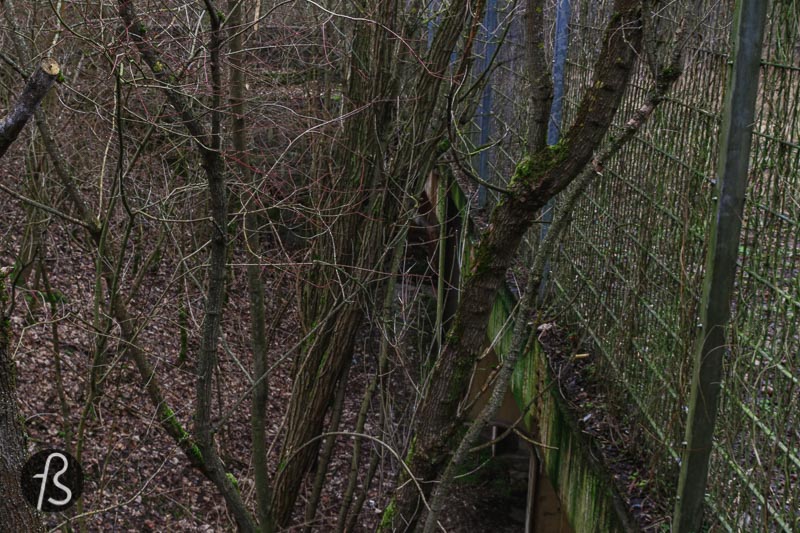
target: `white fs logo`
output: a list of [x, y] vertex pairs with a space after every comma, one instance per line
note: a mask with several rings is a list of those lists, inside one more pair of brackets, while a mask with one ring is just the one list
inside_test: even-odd
[[71, 489], [60, 482], [59, 479], [69, 468], [69, 462], [66, 456], [59, 452], [52, 452], [47, 458], [45, 463], [44, 472], [32, 476], [35, 478], [42, 478], [37, 505], [37, 510], [42, 511], [42, 505], [48, 481], [48, 476], [52, 459], [55, 458], [61, 459], [63, 467], [52, 476], [52, 484], [63, 491], [65, 497], [61, 499], [55, 499], [49, 496], [47, 500], [51, 505], [63, 506], [69, 504], [72, 498], [72, 493]]

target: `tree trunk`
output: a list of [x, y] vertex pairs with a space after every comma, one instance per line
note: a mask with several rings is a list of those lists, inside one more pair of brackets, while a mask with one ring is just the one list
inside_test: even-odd
[[29, 79], [22, 93], [7, 116], [0, 123], [0, 158], [4, 155], [10, 146], [16, 139], [57, 78], [60, 72], [60, 67], [54, 59], [46, 58], [41, 63], [39, 67]]
[[278, 525], [287, 525], [303, 479], [319, 448], [319, 441], [313, 441], [322, 431], [327, 410], [332, 403], [337, 383], [346, 377], [346, 358], [350, 358], [355, 337], [364, 317], [362, 307], [366, 291], [377, 293], [386, 277], [384, 271], [396, 232], [402, 199], [419, 184], [433, 164], [444, 126], [434, 119], [443, 80], [461, 82], [468, 60], [464, 60], [455, 74], [449, 72], [453, 50], [465, 27], [471, 23], [470, 47], [484, 4], [479, 1], [470, 12], [467, 0], [455, 0], [448, 5], [428, 56], [427, 65], [416, 72], [414, 97], [405, 99], [410, 105], [398, 110], [400, 55], [414, 66], [419, 62], [397, 38], [400, 1], [391, 0], [374, 4], [376, 24], [357, 26], [351, 56], [350, 83], [346, 95], [350, 111], [365, 108], [346, 122], [343, 137], [334, 155], [335, 183], [324, 183], [319, 204], [326, 217], [325, 228], [312, 247], [314, 262], [302, 295], [303, 323], [306, 331], [319, 328], [295, 364], [293, 389], [287, 419], [287, 432], [274, 488], [273, 509]]
[[[334, 212], [341, 212], [330, 230], [313, 244], [312, 252], [319, 260], [309, 273], [310, 280], [302, 294], [303, 324], [307, 330], [322, 324], [295, 363], [293, 388], [287, 415], [287, 429], [274, 488], [273, 507], [277, 523], [282, 526], [288, 525], [303, 478], [318, 452], [320, 441], [313, 441], [323, 430], [325, 417], [334, 397], [337, 383], [346, 378], [347, 360], [351, 357], [356, 334], [363, 317], [360, 301], [362, 288], [379, 268], [385, 245], [383, 227], [390, 227], [398, 206], [393, 205], [387, 184], [382, 157], [393, 122], [392, 96], [395, 89], [392, 55], [396, 48], [395, 40], [389, 39], [382, 27], [358, 25], [354, 41], [348, 95], [353, 107], [372, 103], [367, 110], [347, 123], [343, 140], [336, 157], [340, 166], [333, 192], [321, 191], [322, 205]], [[390, 0], [380, 7], [379, 20], [388, 28], [394, 28], [398, 5], [396, 0]]]
[[[246, 268], [250, 314], [251, 347], [253, 354], [253, 379], [257, 381], [253, 388], [251, 414], [251, 454], [254, 473], [256, 512], [261, 531], [268, 533], [274, 531], [271, 509], [271, 482], [268, 465], [266, 424], [269, 393], [269, 380], [265, 375], [268, 370], [268, 352], [266, 328], [266, 309], [261, 271], [258, 261], [261, 250], [261, 234], [262, 219], [256, 212], [245, 210], [243, 236], [247, 250], [253, 255]], [[233, 159], [241, 162], [239, 166], [243, 183], [251, 183], [253, 176], [250, 170], [248, 129], [246, 123], [247, 104], [245, 99], [246, 73], [245, 56], [243, 52], [242, 11], [242, 2], [238, 0], [228, 0], [229, 12], [228, 24], [230, 35], [229, 59], [230, 65], [230, 96], [232, 119], [231, 136], [235, 153]], [[246, 209], [247, 202], [242, 202]]]
[[[493, 211], [490, 225], [478, 245], [462, 290], [461, 302], [444, 350], [433, 370], [430, 388], [421, 406], [415, 430], [415, 439], [408, 457], [412, 473], [421, 480], [426, 497], [430, 493], [431, 483], [438, 478], [450, 455], [462, 421], [458, 407], [467, 390], [474, 362], [485, 344], [486, 325], [498, 290], [515, 255], [522, 238], [533, 222], [535, 213], [575, 178], [589, 162], [615, 116], [634, 65], [641, 38], [640, 9], [638, 0], [616, 0], [612, 17], [605, 33], [603, 47], [595, 66], [595, 81], [580, 104], [574, 125], [558, 145], [545, 148], [521, 160], [509, 185], [509, 193]], [[412, 529], [419, 517], [421, 501], [413, 484], [407, 483], [398, 493], [392, 517], [395, 525], [410, 524]]]
[[147, 29], [136, 12], [132, 0], [118, 0], [119, 15], [126, 24], [127, 33], [155, 78], [162, 83], [165, 95], [194, 141], [206, 175], [211, 223], [211, 237], [208, 282], [205, 298], [205, 315], [197, 368], [195, 426], [196, 441], [204, 464], [204, 472], [220, 491], [241, 531], [256, 531], [258, 527], [238, 491], [226, 474], [225, 468], [217, 452], [211, 420], [211, 388], [217, 361], [217, 346], [224, 305], [227, 250], [227, 194], [224, 162], [221, 155], [221, 98], [222, 94], [221, 61], [222, 36], [220, 13], [210, 0], [204, 2], [210, 25], [210, 37], [208, 45], [211, 84], [210, 131], [201, 122], [189, 104], [187, 97], [175, 87], [175, 73], [163, 59], [158, 50], [147, 38]]
[[23, 497], [19, 481], [26, 454], [22, 421], [17, 405], [16, 388], [16, 368], [9, 352], [11, 330], [5, 307], [6, 294], [4, 273], [0, 272], [0, 486], [4, 495], [0, 500], [0, 520], [3, 530], [23, 533], [45, 531], [33, 508]]
[[526, 53], [531, 86], [529, 101], [531, 105], [532, 114], [529, 125], [527, 149], [532, 153], [545, 147], [553, 93], [552, 71], [546, 59], [545, 50], [546, 37], [544, 15], [544, 0], [528, 0], [526, 6]]

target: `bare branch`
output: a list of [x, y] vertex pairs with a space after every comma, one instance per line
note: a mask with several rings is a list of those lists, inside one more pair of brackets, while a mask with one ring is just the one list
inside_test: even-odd
[[22, 93], [6, 117], [0, 123], [0, 158], [4, 155], [10, 146], [16, 139], [47, 93], [50, 89], [60, 73], [59, 63], [50, 58], [46, 58], [41, 62], [40, 66], [29, 79]]

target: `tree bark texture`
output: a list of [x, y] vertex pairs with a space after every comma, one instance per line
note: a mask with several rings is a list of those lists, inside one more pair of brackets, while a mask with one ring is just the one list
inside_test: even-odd
[[9, 351], [11, 332], [9, 321], [5, 313], [5, 283], [4, 274], [0, 272], [0, 487], [2, 487], [2, 498], [0, 498], [0, 526], [5, 530], [23, 533], [45, 531], [33, 508], [22, 496], [19, 478], [27, 453], [24, 440], [24, 428], [17, 404], [15, 377], [16, 377], [16, 367]]
[[[431, 482], [438, 478], [450, 455], [461, 424], [459, 405], [466, 393], [474, 363], [486, 341], [485, 336], [487, 321], [499, 288], [514, 257], [523, 236], [533, 222], [536, 212], [573, 180], [589, 162], [611, 124], [621, 101], [634, 65], [641, 38], [640, 3], [636, 0], [616, 0], [611, 19], [605, 31], [602, 50], [596, 62], [594, 83], [581, 102], [574, 124], [558, 145], [541, 149], [520, 162], [509, 184], [509, 192], [492, 212], [489, 226], [477, 247], [462, 289], [461, 302], [443, 352], [433, 370], [430, 387], [422, 404], [415, 429], [415, 437], [408, 458], [411, 470], [423, 483], [425, 492], [430, 494]], [[421, 500], [410, 482], [398, 492], [392, 519], [396, 530], [412, 529], [419, 517]]]
[[60, 67], [54, 59], [46, 58], [41, 63], [39, 67], [29, 78], [21, 94], [5, 118], [0, 123], [0, 158], [4, 155], [10, 146], [16, 139], [45, 96], [52, 86], [60, 72]]
[[526, 29], [527, 37], [526, 42], [530, 81], [531, 85], [530, 94], [530, 100], [532, 115], [529, 125], [527, 150], [532, 153], [542, 149], [546, 143], [547, 133], [553, 93], [552, 71], [546, 60], [545, 47], [544, 0], [528, 0], [526, 7]]
[[[267, 533], [274, 531], [271, 508], [271, 480], [268, 464], [266, 427], [269, 392], [269, 380], [264, 376], [268, 370], [268, 352], [266, 326], [266, 307], [264, 295], [264, 285], [261, 278], [261, 268], [257, 260], [261, 250], [260, 234], [262, 221], [260, 216], [249, 209], [244, 216], [244, 237], [247, 250], [256, 256], [247, 265], [248, 296], [250, 311], [251, 347], [253, 354], [253, 379], [257, 381], [253, 388], [251, 414], [251, 454], [254, 473], [256, 512], [261, 531]], [[243, 6], [240, 0], [229, 0], [228, 28], [230, 36], [229, 56], [230, 70], [230, 98], [232, 118], [231, 136], [235, 153], [234, 159], [241, 162], [239, 168], [245, 184], [253, 179], [249, 158], [249, 138], [246, 118], [247, 106], [245, 98], [246, 70], [245, 56], [243, 52], [243, 34], [241, 30]]]
[[[344, 376], [347, 359], [351, 357], [356, 332], [363, 315], [357, 300], [358, 286], [355, 279], [365, 277], [353, 268], [358, 265], [358, 249], [372, 238], [370, 229], [374, 226], [365, 220], [363, 214], [368, 208], [370, 192], [380, 195], [380, 166], [373, 160], [380, 151], [376, 143], [384, 139], [386, 124], [390, 122], [390, 111], [385, 104], [377, 103], [365, 110], [363, 115], [347, 123], [338, 158], [344, 163], [336, 176], [327, 178], [335, 181], [329, 194], [320, 194], [322, 205], [337, 213], [330, 229], [312, 244], [311, 252], [316, 260], [301, 295], [302, 325], [307, 331], [321, 324], [294, 364], [292, 393], [287, 413], [287, 426], [278, 471], [275, 478], [272, 507], [278, 526], [288, 525], [304, 477], [316, 457], [321, 442], [312, 442], [323, 430], [325, 416], [332, 403], [337, 384]], [[366, 105], [387, 88], [380, 84], [386, 82], [370, 58], [371, 53], [381, 54], [385, 58], [391, 42], [376, 40], [377, 28], [358, 25], [354, 39], [348, 96], [352, 107]], [[367, 80], [367, 76], [375, 81], [371, 92]], [[396, 4], [387, 1], [386, 9], [393, 10]], [[385, 17], [380, 22], [391, 24]]]
[[364, 291], [377, 291], [387, 276], [384, 272], [403, 200], [408, 190], [413, 190], [432, 166], [444, 128], [442, 123], [432, 127], [443, 81], [451, 79], [449, 69], [453, 50], [466, 25], [480, 20], [482, 1], [471, 14], [466, 0], [453, 0], [444, 13], [425, 66], [417, 71], [414, 97], [404, 109], [397, 111], [399, 56], [408, 57], [408, 64], [417, 65], [418, 61], [397, 38], [398, 14], [403, 4], [393, 0], [376, 3], [376, 24], [357, 26], [352, 52], [349, 85], [346, 95], [350, 110], [366, 108], [346, 123], [343, 138], [334, 156], [335, 176], [320, 179], [335, 180], [333, 188], [328, 181], [321, 203], [321, 213], [335, 213], [328, 231], [316, 239], [311, 251], [314, 263], [301, 296], [304, 327], [307, 331], [322, 324], [295, 363], [293, 389], [287, 416], [287, 428], [279, 469], [274, 483], [273, 508], [277, 525], [287, 526], [303, 479], [319, 449], [319, 441], [312, 442], [322, 432], [326, 413], [333, 401], [337, 383], [346, 378], [347, 360], [351, 357], [356, 334], [363, 321]]

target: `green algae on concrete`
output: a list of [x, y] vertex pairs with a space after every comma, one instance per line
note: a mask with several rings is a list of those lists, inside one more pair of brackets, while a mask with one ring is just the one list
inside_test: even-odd
[[[541, 345], [535, 341], [530, 350], [520, 356], [512, 375], [511, 390], [518, 408], [523, 412], [523, 426], [534, 439], [543, 444], [537, 450], [547, 475], [562, 503], [562, 507], [575, 533], [590, 532], [594, 533], [619, 532], [637, 530], [614, 486], [611, 475], [605, 467], [595, 459], [599, 454], [588, 436], [582, 432], [557, 387], [553, 385], [553, 376]], [[492, 310], [487, 331], [488, 340], [495, 343], [495, 350], [501, 360], [510, 347], [513, 325], [507, 322], [517, 299], [507, 286], [503, 284]], [[463, 272], [469, 272], [474, 242], [468, 234], [464, 239]], [[455, 185], [451, 190], [451, 196], [462, 213], [466, 212], [465, 194]]]

